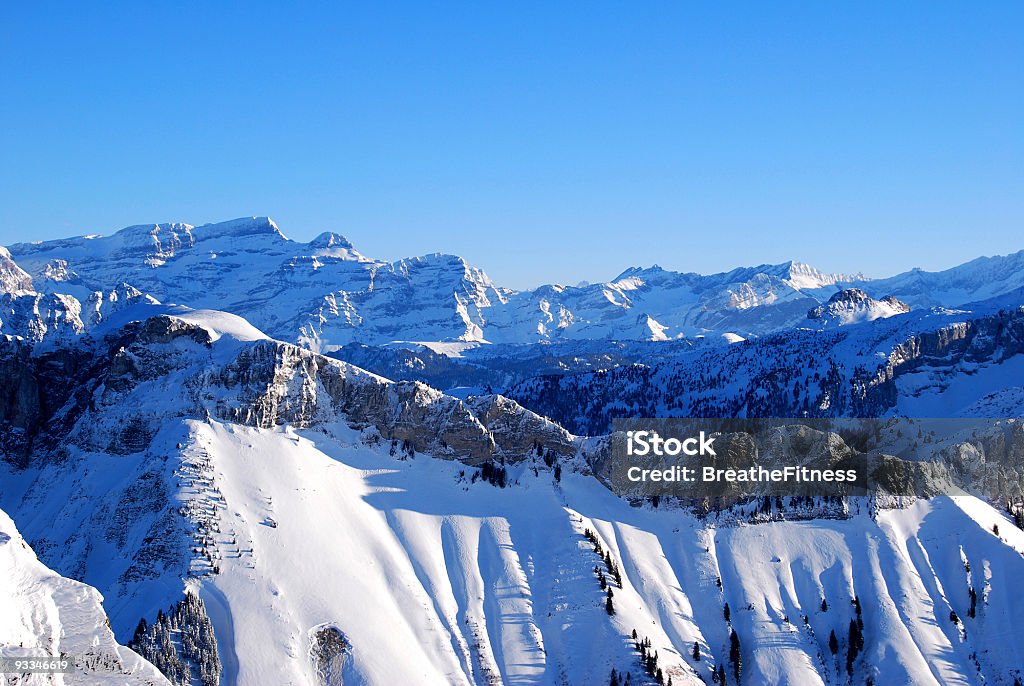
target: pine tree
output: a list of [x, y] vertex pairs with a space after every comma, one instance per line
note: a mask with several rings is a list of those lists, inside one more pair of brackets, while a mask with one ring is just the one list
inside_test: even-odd
[[696, 640], [693, 645], [692, 655], [694, 660], [695, 661], [699, 662], [701, 658], [700, 648], [699, 644]]
[[839, 647], [838, 642], [834, 629], [830, 633], [829, 642], [829, 646], [830, 652], [835, 656], [838, 652]]
[[846, 664], [848, 673], [852, 675], [853, 671], [853, 665], [859, 652], [863, 649], [863, 635], [856, 621], [851, 619], [849, 628], [848, 639], [848, 648]]
[[138, 641], [147, 634], [148, 625], [145, 618], [141, 618], [138, 624], [134, 633], [133, 641]]
[[824, 597], [821, 602], [821, 611], [823, 612], [827, 612], [828, 610], [828, 606], [827, 601]]
[[612, 686], [619, 686], [619, 680], [618, 675], [614, 667], [611, 670], [609, 685]]
[[727, 623], [731, 621], [731, 613], [729, 604], [725, 603], [723, 610], [724, 619]]
[[733, 672], [737, 683], [739, 683], [742, 669], [742, 661], [740, 641], [737, 634], [734, 629], [730, 635], [730, 660], [733, 664]]

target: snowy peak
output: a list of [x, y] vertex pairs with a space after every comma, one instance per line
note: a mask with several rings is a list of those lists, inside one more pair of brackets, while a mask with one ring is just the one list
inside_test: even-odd
[[[109, 249], [114, 255], [128, 257], [142, 257], [151, 266], [156, 266], [160, 261], [172, 257], [180, 250], [195, 245], [191, 225], [174, 223], [175, 224], [140, 225], [124, 228], [109, 238]], [[96, 237], [87, 239], [91, 241], [102, 241], [106, 239]]]
[[332, 232], [323, 232], [306, 244], [310, 255], [332, 257], [348, 260], [365, 261], [370, 261], [355, 249], [354, 245], [342, 235]]
[[885, 318], [908, 313], [911, 307], [891, 295], [877, 300], [858, 288], [848, 288], [836, 293], [824, 304], [810, 310], [807, 315], [808, 319], [820, 321], [825, 324], [833, 323], [843, 325]]
[[7, 293], [14, 293], [32, 290], [32, 281], [31, 276], [15, 263], [9, 251], [0, 245], [0, 292]]
[[865, 281], [866, 277], [861, 273], [851, 275], [838, 273], [825, 273], [806, 263], [791, 261], [778, 266], [780, 276], [792, 287], [798, 290], [823, 288], [841, 283], [847, 283]]
[[277, 224], [270, 217], [254, 217], [241, 218], [223, 222], [204, 225], [193, 229], [197, 240], [203, 240], [223, 238], [239, 238], [261, 236], [266, 236], [284, 241], [289, 240], [280, 230]]
[[682, 273], [670, 271], [663, 268], [659, 265], [655, 264], [649, 267], [641, 267], [637, 266], [631, 267], [625, 270], [609, 282], [609, 284], [620, 285], [626, 287], [630, 284], [642, 285], [650, 282], [657, 283], [671, 277], [683, 275]]
[[893, 293], [913, 307], [954, 306], [977, 302], [1014, 292], [1024, 288], [1024, 250], [1003, 256], [981, 257], [943, 271], [930, 272], [917, 268], [895, 276], [868, 282], [861, 286], [876, 297], [883, 293]]
[[[33, 264], [47, 255], [62, 261], [64, 265], [95, 260], [123, 260], [140, 259], [149, 267], [157, 266], [204, 241], [222, 241], [242, 238], [269, 237], [274, 242], [288, 240], [269, 217], [250, 217], [196, 227], [185, 223], [168, 223], [135, 225], [124, 228], [109, 236], [94, 234], [58, 240], [14, 244], [10, 247], [13, 254]], [[45, 262], [52, 269], [55, 264]]]

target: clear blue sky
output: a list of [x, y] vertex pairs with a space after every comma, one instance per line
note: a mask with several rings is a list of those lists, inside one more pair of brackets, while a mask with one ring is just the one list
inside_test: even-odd
[[129, 224], [179, 220], [196, 224], [253, 214], [270, 214], [292, 238], [307, 239], [328, 228], [345, 234], [366, 254], [386, 259], [437, 251], [460, 253], [508, 286], [606, 279], [635, 264], [708, 272], [745, 264], [801, 259], [828, 270], [860, 270], [879, 276], [913, 267], [944, 268], [978, 255], [1024, 249], [1024, 2], [474, 3], [270, 3], [17, 3], [0, 8], [0, 244], [114, 230]]

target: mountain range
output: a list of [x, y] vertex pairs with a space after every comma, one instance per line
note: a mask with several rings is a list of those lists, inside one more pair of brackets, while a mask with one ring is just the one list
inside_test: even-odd
[[[294, 243], [265, 217], [201, 226], [163, 224], [0, 249], [0, 507], [0, 586], [0, 656], [67, 653], [81, 670], [52, 683], [255, 684], [703, 684], [1021, 684], [1024, 650], [1013, 638], [1024, 617], [1019, 586], [1024, 562], [1024, 253], [975, 260], [943, 272], [912, 271], [886, 279], [824, 274], [803, 264], [764, 265], [707, 276], [636, 267], [603, 284], [506, 290], [457, 256], [433, 255], [388, 262], [367, 258], [337, 233]], [[610, 431], [616, 417], [882, 417], [879, 434], [897, 434], [919, 479], [957, 491], [953, 497], [754, 498], [714, 505], [616, 495], [609, 480]], [[990, 427], [914, 457], [919, 446], [936, 442], [928, 421], [903, 425], [906, 417], [982, 418]], [[855, 435], [820, 437], [855, 444]]]
[[[606, 283], [577, 286], [547, 285], [528, 291], [516, 291], [494, 284], [481, 269], [456, 256], [435, 254], [389, 262], [368, 258], [339, 234], [325, 233], [306, 244], [289, 240], [269, 217], [253, 217], [197, 227], [182, 223], [131, 226], [106, 237], [98, 235], [11, 245], [2, 265], [14, 260], [25, 273], [2, 267], [5, 291], [31, 288], [43, 294], [68, 294], [84, 303], [97, 292], [110, 293], [125, 283], [161, 302], [234, 312], [273, 337], [326, 353], [353, 342], [379, 346], [393, 341], [491, 343], [528, 343], [568, 340], [658, 340], [703, 336], [750, 337], [802, 324], [808, 312], [845, 288], [856, 288], [879, 301], [892, 296], [911, 308], [954, 307], [995, 298], [1024, 289], [1024, 251], [1003, 257], [981, 258], [942, 272], [911, 271], [886, 279], [869, 280], [861, 275], [826, 274], [797, 262], [736, 269], [713, 275], [674, 272], [657, 267], [628, 269]], [[875, 307], [873, 316], [896, 314], [896, 310]]]

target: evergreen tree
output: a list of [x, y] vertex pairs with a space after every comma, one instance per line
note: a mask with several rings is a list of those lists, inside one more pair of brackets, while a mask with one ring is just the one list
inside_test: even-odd
[[723, 611], [724, 618], [726, 622], [731, 622], [731, 613], [729, 604], [726, 602], [724, 606]]
[[828, 610], [828, 606], [827, 601], [824, 597], [821, 602], [821, 611], [823, 612], [827, 612]]
[[737, 633], [733, 630], [730, 635], [730, 660], [733, 665], [733, 671], [736, 682], [739, 683], [742, 669], [742, 661], [740, 641]]
[[835, 656], [838, 652], [839, 647], [838, 642], [834, 629], [830, 633], [829, 642], [829, 646], [830, 652]]
[[696, 640], [693, 645], [692, 655], [694, 660], [695, 661], [699, 662], [701, 658], [700, 648], [699, 644]]
[[148, 625], [145, 618], [141, 618], [138, 624], [134, 633], [133, 641], [138, 641], [147, 634]]
[[857, 656], [863, 648], [863, 635], [856, 621], [851, 619], [849, 628], [848, 639], [848, 648], [846, 664], [847, 672], [852, 675], [854, 662]]

